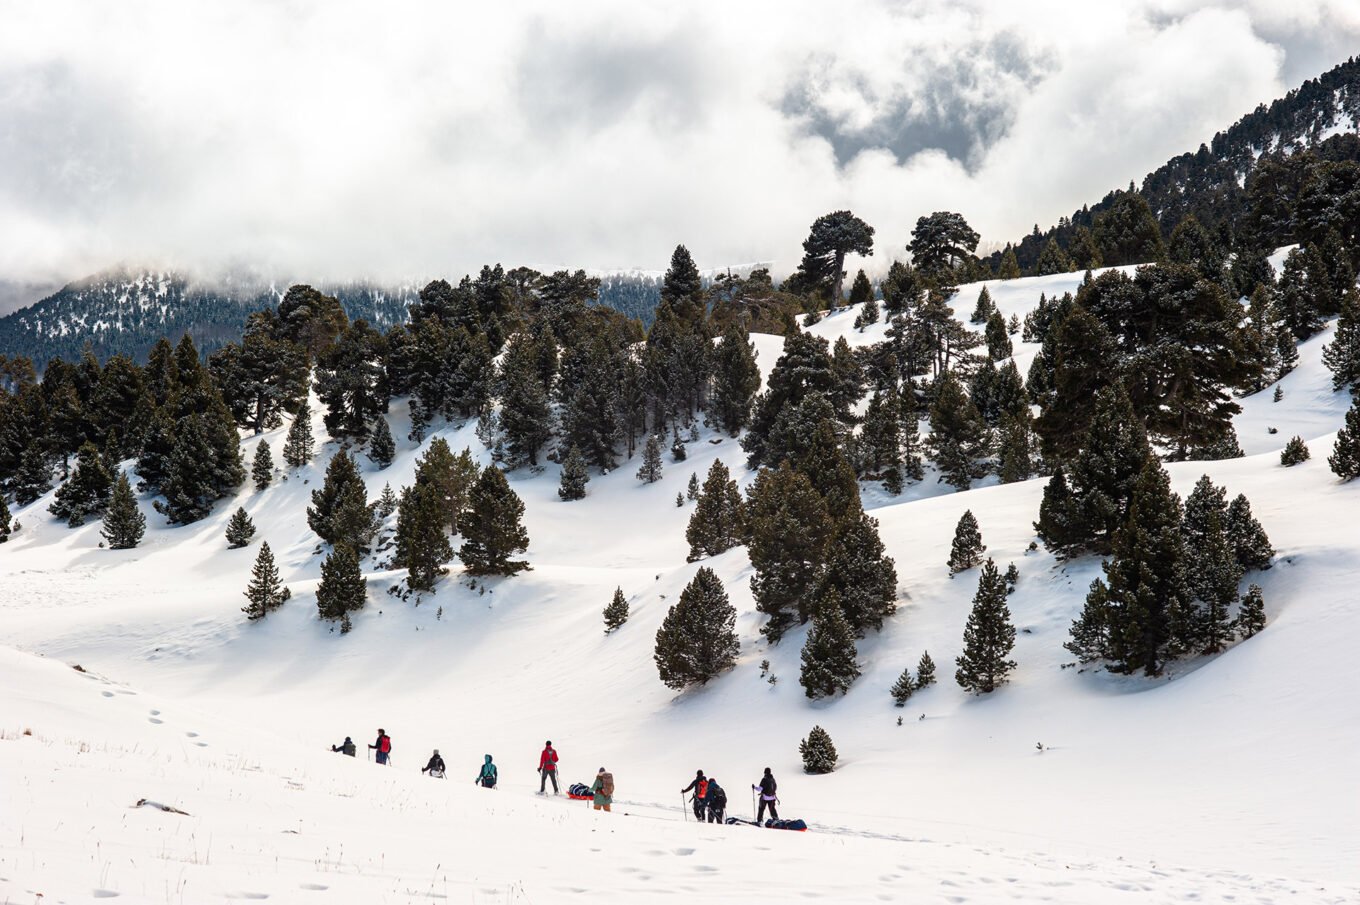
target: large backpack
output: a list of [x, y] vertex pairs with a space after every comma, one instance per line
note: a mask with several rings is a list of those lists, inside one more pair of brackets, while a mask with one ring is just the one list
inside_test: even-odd
[[614, 793], [614, 779], [611, 773], [606, 772], [600, 775], [601, 781], [601, 792], [607, 797], [612, 797]]
[[709, 780], [700, 780], [696, 782], [695, 795], [696, 799], [703, 800], [707, 798], [710, 784]]
[[721, 811], [725, 809], [727, 802], [727, 797], [724, 790], [715, 782], [710, 780], [708, 784], [708, 803], [710, 808], [716, 811]]
[[557, 750], [551, 748], [547, 750], [547, 758], [545, 762], [545, 769], [552, 771], [553, 769], [554, 771], [558, 760]]
[[387, 735], [384, 735], [379, 742], [379, 750], [384, 753], [390, 753], [391, 749], [391, 737]]

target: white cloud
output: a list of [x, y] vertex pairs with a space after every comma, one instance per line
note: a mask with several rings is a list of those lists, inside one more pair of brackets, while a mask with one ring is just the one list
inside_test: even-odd
[[962, 211], [989, 241], [1009, 240], [1143, 174], [1293, 86], [1281, 80], [1295, 56], [1312, 60], [1360, 36], [1354, 4], [1195, 3], [1149, 0], [1142, 5], [962, 2], [735, 3], [724, 5], [538, 2], [470, 12], [467, 4], [267, 2], [89, 4], [49, 0], [5, 9], [0, 36], [0, 279], [70, 278], [120, 261], [166, 263], [206, 270], [241, 263], [299, 279], [456, 276], [490, 261], [539, 266], [663, 266], [677, 241], [689, 244], [702, 266], [773, 258], [792, 265], [809, 222], [829, 210], [850, 206], [878, 228], [880, 266], [903, 244], [916, 217], [942, 207]]

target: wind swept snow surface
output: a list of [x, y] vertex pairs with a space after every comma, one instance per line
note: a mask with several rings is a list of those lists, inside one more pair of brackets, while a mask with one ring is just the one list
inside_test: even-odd
[[[100, 550], [98, 523], [71, 530], [47, 516], [50, 495], [14, 513], [24, 528], [0, 549], [0, 661], [0, 902], [85, 902], [116, 895], [123, 901], [551, 902], [746, 901], [1360, 902], [1360, 695], [1349, 665], [1360, 644], [1355, 588], [1360, 574], [1360, 483], [1338, 484], [1325, 462], [1348, 401], [1331, 392], [1318, 338], [1304, 344], [1278, 404], [1268, 390], [1246, 400], [1237, 424], [1246, 459], [1168, 465], [1174, 489], [1184, 496], [1202, 473], [1249, 500], [1279, 553], [1274, 568], [1247, 577], [1263, 586], [1269, 623], [1262, 634], [1152, 680], [1075, 667], [1062, 645], [1100, 563], [1028, 552], [1044, 481], [952, 492], [931, 475], [896, 499], [864, 486], [899, 577], [899, 613], [858, 645], [862, 676], [844, 697], [809, 703], [797, 681], [802, 628], [771, 649], [760, 635], [744, 547], [690, 565], [683, 533], [694, 504], [675, 507], [675, 494], [720, 457], [744, 487], [753, 479], [736, 440], [708, 431], [651, 486], [637, 481], [635, 461], [590, 479], [586, 500], [559, 502], [557, 466], [508, 476], [525, 503], [532, 572], [471, 584], [458, 568], [418, 603], [385, 593], [404, 576], [365, 559], [370, 601], [344, 637], [315, 617], [320, 560], [304, 511], [336, 446], [322, 444], [315, 462], [258, 493], [247, 487], [199, 524], [169, 529], [143, 498], [151, 528], [137, 550]], [[988, 555], [1021, 571], [1009, 606], [1018, 632], [1012, 681], [987, 697], [968, 696], [952, 682], [977, 570], [949, 578], [946, 562], [955, 523], [966, 508], [978, 517]], [[700, 566], [715, 569], [738, 611], [739, 665], [706, 686], [677, 695], [660, 684], [651, 653], [661, 619]], [[780, 782], [781, 815], [808, 820], [807, 834], [687, 823], [679, 789], [701, 768], [728, 790], [730, 814], [748, 814], [750, 786], [769, 765]], [[584, 804], [537, 796], [536, 758], [546, 738], [561, 752], [561, 783], [589, 782], [602, 765], [616, 776], [615, 813], [597, 815]], [[269, 541], [293, 598], [258, 624], [245, 622], [242, 596], [260, 539]], [[1005, 317], [1078, 285], [1075, 274], [987, 284]], [[817, 724], [830, 732], [841, 758], [831, 775], [802, 775], [797, 743]], [[402, 441], [394, 465], [379, 472], [361, 458], [370, 498], [411, 481], [421, 447]], [[928, 650], [939, 681], [896, 709], [887, 689]], [[859, 345], [879, 339], [884, 325], [853, 331], [854, 310], [837, 311], [811, 329]], [[226, 550], [224, 522], [240, 504], [259, 528], [250, 547]], [[630, 602], [630, 621], [606, 637], [600, 615], [618, 585]], [[1294, 432], [1310, 443], [1312, 460], [1286, 470], [1277, 453]], [[390, 769], [363, 759], [380, 725], [395, 739]], [[486, 753], [500, 765], [500, 789], [484, 791], [471, 783]], [[487, 461], [470, 424], [437, 432]], [[428, 780], [418, 771], [436, 747], [449, 765], [449, 781]], [[756, 336], [760, 367], [768, 376], [781, 341]], [[329, 751], [348, 734], [361, 748], [356, 760]], [[955, 303], [966, 317], [980, 286], [963, 287]], [[394, 404], [393, 434], [405, 437], [404, 404]], [[1036, 348], [1014, 340], [1022, 374]], [[143, 799], [187, 812], [132, 806]], [[262, 435], [278, 450], [284, 430]]]

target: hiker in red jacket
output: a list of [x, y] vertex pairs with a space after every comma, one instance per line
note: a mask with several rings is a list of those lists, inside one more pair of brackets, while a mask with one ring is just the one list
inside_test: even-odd
[[384, 730], [380, 728], [378, 730], [378, 736], [374, 744], [370, 744], [368, 748], [376, 751], [376, 762], [386, 766], [389, 762], [389, 757], [391, 750], [391, 740]]
[[545, 794], [546, 784], [550, 779], [554, 788], [554, 795], [559, 794], [557, 775], [557, 768], [558, 756], [550, 740], [545, 743], [545, 747], [540, 757], [539, 769], [541, 780], [539, 794]]

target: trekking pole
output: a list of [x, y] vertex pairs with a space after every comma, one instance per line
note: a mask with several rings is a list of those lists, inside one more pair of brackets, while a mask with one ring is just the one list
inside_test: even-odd
[[684, 794], [682, 791], [682, 818], [683, 822], [687, 822], [688, 817], [687, 812], [687, 803], [684, 796]]
[[752, 790], [753, 802], [753, 820], [759, 820], [756, 800], [756, 793], [755, 789]]

